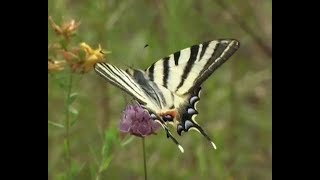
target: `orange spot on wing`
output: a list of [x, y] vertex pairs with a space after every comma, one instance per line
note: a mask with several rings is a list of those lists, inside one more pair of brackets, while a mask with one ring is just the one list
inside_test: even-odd
[[159, 114], [161, 116], [167, 115], [171, 115], [173, 118], [174, 119], [178, 120], [179, 122], [180, 117], [178, 112], [177, 109], [173, 109], [173, 110], [166, 111]]

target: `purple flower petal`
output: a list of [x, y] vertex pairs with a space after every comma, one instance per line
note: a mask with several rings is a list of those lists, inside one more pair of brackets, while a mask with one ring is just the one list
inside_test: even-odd
[[131, 119], [130, 115], [128, 115], [124, 114], [123, 117], [120, 122], [119, 127], [120, 131], [125, 132], [129, 132], [131, 127], [132, 122]]
[[121, 132], [129, 132], [130, 130], [131, 124], [126, 122], [120, 122], [119, 128]]
[[153, 131], [154, 131], [158, 130], [161, 126], [162, 125], [157, 122], [153, 121], [152, 122], [152, 127]]
[[142, 107], [138, 104], [134, 104], [132, 105], [128, 105], [124, 111], [123, 116], [120, 122], [119, 127], [120, 131], [124, 132], [128, 132], [132, 134], [140, 137], [147, 136], [153, 134], [155, 134], [155, 131], [161, 127], [161, 125], [153, 120], [152, 120], [148, 111], [147, 111]]
[[142, 136], [146, 136], [152, 134], [152, 129], [150, 125], [149, 127], [149, 125], [145, 123], [141, 123], [140, 125], [139, 123], [139, 128], [137, 130]]

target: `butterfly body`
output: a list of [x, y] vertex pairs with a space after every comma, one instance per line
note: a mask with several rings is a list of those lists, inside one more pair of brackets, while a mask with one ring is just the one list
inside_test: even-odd
[[183, 49], [157, 61], [144, 71], [139, 69], [131, 69], [123, 70], [117, 67], [107, 63], [97, 63], [95, 66], [95, 71], [106, 80], [124, 91], [130, 95], [143, 107], [149, 112], [152, 119], [160, 123], [166, 131], [168, 136], [179, 146], [180, 150], [182, 148], [173, 136], [167, 127], [167, 123], [173, 125], [180, 136], [182, 131], [187, 132], [190, 130], [196, 130], [208, 139], [215, 148], [215, 146], [209, 137], [195, 120], [195, 118], [198, 113], [196, 106], [200, 99], [201, 86], [203, 82], [239, 48], [239, 41], [230, 39], [209, 41]]
[[163, 121], [169, 124], [174, 125], [178, 125], [181, 120], [181, 116], [182, 116], [185, 111], [188, 104], [188, 100], [190, 96], [189, 94], [183, 95], [178, 95], [161, 85], [158, 85], [149, 79], [147, 75], [142, 70], [136, 69], [127, 69], [126, 72], [132, 76], [137, 82], [147, 93], [150, 97], [149, 99], [154, 101], [148, 102], [145, 104], [141, 104], [143, 107], [148, 108], [149, 111], [162, 118]]

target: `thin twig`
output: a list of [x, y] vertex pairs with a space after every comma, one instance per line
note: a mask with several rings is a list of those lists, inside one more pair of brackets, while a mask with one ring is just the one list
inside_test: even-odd
[[252, 37], [257, 44], [263, 51], [263, 52], [271, 58], [272, 58], [272, 51], [271, 47], [270, 47], [265, 43], [264, 42], [246, 23], [239, 18], [241, 17], [238, 16], [230, 10], [226, 4], [221, 0], [216, 0], [217, 4], [224, 9], [229, 12], [232, 17], [235, 21], [237, 23], [238, 23], [241, 28]]

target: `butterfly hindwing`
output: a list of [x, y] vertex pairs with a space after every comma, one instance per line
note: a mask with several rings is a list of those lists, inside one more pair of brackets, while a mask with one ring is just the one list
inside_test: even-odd
[[206, 133], [202, 127], [197, 123], [195, 119], [199, 112], [198, 112], [197, 108], [197, 104], [200, 100], [200, 97], [201, 87], [197, 87], [190, 95], [188, 99], [178, 110], [179, 114], [178, 121], [176, 128], [178, 134], [181, 136], [182, 131], [187, 132], [190, 130], [195, 130], [204, 136], [212, 145], [216, 150], [216, 147], [209, 136]]
[[189, 131], [190, 128], [199, 126], [198, 125], [198, 124], [195, 120], [195, 118], [198, 113], [196, 106], [200, 99], [200, 95], [201, 87], [200, 87], [193, 92], [195, 93], [192, 93], [188, 99], [189, 100], [185, 102], [185, 104], [180, 107], [179, 106], [178, 112], [179, 112], [177, 128], [177, 132], [180, 136], [182, 131], [186, 132]]

